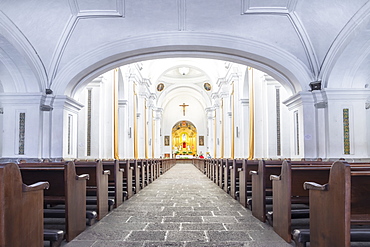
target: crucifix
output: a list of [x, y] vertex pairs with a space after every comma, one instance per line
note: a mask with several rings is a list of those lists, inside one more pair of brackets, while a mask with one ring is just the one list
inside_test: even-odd
[[182, 107], [183, 107], [183, 114], [185, 117], [185, 107], [189, 106], [190, 105], [185, 105], [185, 103], [181, 104], [183, 105], [178, 105]]

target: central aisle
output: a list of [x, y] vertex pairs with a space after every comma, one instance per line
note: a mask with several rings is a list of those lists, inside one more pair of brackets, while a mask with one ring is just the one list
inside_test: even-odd
[[77, 246], [86, 247], [92, 246], [96, 247], [141, 246], [175, 246], [190, 247], [195, 246], [199, 247], [214, 246], [237, 246], [270, 247], [291, 246], [274, 233], [271, 227], [259, 221], [252, 216], [250, 211], [244, 208], [216, 185], [191, 164], [182, 163], [175, 166], [137, 194], [113, 211], [99, 222], [86, 230], [74, 240], [64, 246], [73, 247]]

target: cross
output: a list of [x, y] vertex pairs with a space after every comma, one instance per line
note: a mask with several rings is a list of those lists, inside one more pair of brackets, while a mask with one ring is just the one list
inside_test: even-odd
[[185, 117], [185, 107], [190, 105], [185, 105], [185, 103], [181, 104], [183, 105], [178, 105], [182, 107], [183, 107], [183, 114]]

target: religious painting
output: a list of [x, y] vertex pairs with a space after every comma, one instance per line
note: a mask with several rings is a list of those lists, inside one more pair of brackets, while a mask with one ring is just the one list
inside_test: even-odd
[[210, 83], [204, 83], [204, 88], [206, 91], [210, 91], [211, 90], [211, 86]]
[[164, 144], [165, 146], [169, 146], [170, 144], [170, 136], [165, 136], [164, 139]]
[[204, 136], [199, 136], [199, 146], [204, 146]]
[[157, 91], [159, 91], [159, 92], [163, 90], [164, 89], [164, 85], [165, 84], [161, 83], [157, 85]]

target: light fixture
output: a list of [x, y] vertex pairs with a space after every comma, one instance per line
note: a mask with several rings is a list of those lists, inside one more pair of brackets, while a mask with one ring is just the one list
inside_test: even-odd
[[184, 75], [188, 74], [189, 70], [189, 68], [187, 67], [179, 67], [178, 70], [181, 75], [186, 76]]

